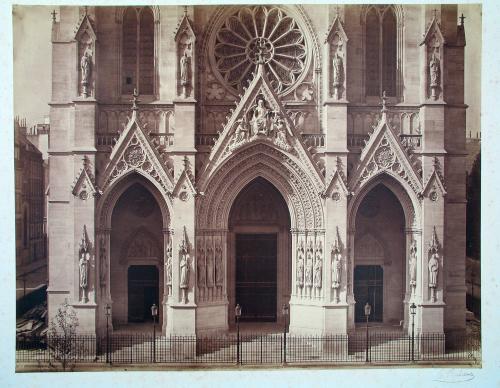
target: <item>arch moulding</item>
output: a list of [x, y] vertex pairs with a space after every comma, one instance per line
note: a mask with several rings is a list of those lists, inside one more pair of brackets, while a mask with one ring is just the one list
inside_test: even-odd
[[304, 230], [322, 229], [324, 224], [322, 201], [312, 179], [305, 173], [303, 169], [288, 156], [268, 145], [260, 143], [241, 151], [232, 157], [216, 170], [213, 175], [201, 189], [206, 194], [197, 201], [197, 212], [198, 216], [197, 225], [199, 229], [227, 229], [231, 207], [236, 197], [245, 186], [257, 177], [262, 177], [275, 186], [283, 197], [288, 207], [290, 214], [291, 227], [295, 229]]
[[98, 230], [102, 230], [111, 229], [111, 221], [114, 208], [118, 200], [124, 192], [134, 184], [138, 183], [145, 187], [153, 196], [161, 210], [163, 227], [165, 229], [170, 228], [170, 223], [172, 211], [170, 202], [170, 198], [168, 198], [162, 194], [162, 190], [158, 187], [158, 183], [154, 181], [147, 176], [141, 174], [136, 171], [132, 170], [115, 180], [102, 195], [97, 203], [96, 220]]

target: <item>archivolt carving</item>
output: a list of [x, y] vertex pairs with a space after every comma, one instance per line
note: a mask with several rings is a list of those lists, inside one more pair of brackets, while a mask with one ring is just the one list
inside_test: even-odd
[[318, 194], [319, 190], [315, 186], [311, 179], [291, 158], [279, 151], [265, 144], [256, 144], [236, 154], [220, 167], [203, 191], [208, 194], [197, 202], [199, 218], [199, 227], [226, 228], [228, 220], [229, 210], [236, 196], [244, 185], [256, 177], [261, 176], [273, 183], [281, 192], [289, 207], [291, 215], [292, 227], [303, 228], [321, 228], [323, 224], [323, 211], [321, 202]]

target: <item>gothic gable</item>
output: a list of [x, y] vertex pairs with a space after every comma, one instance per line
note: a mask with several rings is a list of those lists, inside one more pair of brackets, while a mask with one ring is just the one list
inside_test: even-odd
[[90, 195], [94, 196], [97, 192], [97, 189], [95, 185], [95, 180], [93, 175], [90, 169], [89, 164], [88, 158], [85, 157], [83, 161], [83, 166], [74, 182], [72, 186], [72, 194], [76, 197], [78, 197], [82, 200], [86, 200]]
[[331, 197], [329, 196], [338, 197], [333, 199], [340, 199], [340, 190], [345, 196], [349, 196], [350, 192], [347, 186], [347, 183], [345, 175], [340, 164], [340, 159], [337, 160], [337, 165], [330, 178], [323, 194], [324, 197]]
[[[85, 13], [81, 18], [75, 30], [75, 40], [80, 41], [90, 39], [95, 42], [97, 39], [97, 35], [94, 27], [92, 21], [86, 11]], [[85, 36], [87, 33], [88, 37]]]
[[178, 178], [173, 189], [172, 193], [172, 197], [177, 197], [185, 202], [188, 198], [188, 195], [191, 194], [194, 198], [198, 193], [195, 184], [195, 179], [190, 166], [186, 157], [184, 160], [184, 168], [182, 172]]
[[100, 181], [100, 188], [104, 191], [115, 181], [120, 177], [132, 172], [136, 172], [149, 178], [160, 186], [163, 193], [167, 194], [171, 192], [173, 187], [173, 182], [171, 177], [163, 163], [161, 158], [138, 119], [136, 101], [134, 103], [132, 116], [124, 130], [121, 134], [110, 155], [110, 160]]
[[263, 143], [286, 154], [291, 158], [299, 161], [313, 178], [318, 187], [322, 187], [324, 179], [306, 148], [291, 119], [271, 86], [262, 66], [260, 65], [253, 79], [244, 93], [236, 107], [231, 113], [210, 154], [205, 168], [201, 175], [201, 188], [206, 183], [214, 171], [233, 155], [252, 144]]
[[367, 142], [361, 154], [359, 163], [354, 173], [350, 178], [349, 185], [353, 192], [357, 192], [362, 187], [373, 177], [381, 173], [386, 173], [392, 176], [397, 180], [406, 182], [417, 195], [422, 191], [422, 185], [420, 177], [415, 168], [412, 164], [400, 141], [388, 124], [387, 119], [385, 103], [382, 110], [382, 118]]
[[437, 158], [435, 158], [432, 172], [424, 186], [421, 193], [421, 197], [428, 197], [435, 202], [438, 198], [440, 192], [443, 198], [447, 193], [445, 184], [444, 183], [444, 179], [440, 172], [439, 163]]

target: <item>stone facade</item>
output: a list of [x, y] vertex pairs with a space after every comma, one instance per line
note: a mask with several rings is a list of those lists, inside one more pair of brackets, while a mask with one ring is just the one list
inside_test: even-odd
[[346, 335], [363, 318], [360, 307], [368, 301], [374, 306], [372, 320], [409, 327], [409, 304], [417, 304], [416, 329], [427, 334], [465, 328], [465, 112], [463, 84], [464, 26], [459, 24], [456, 5], [401, 5], [389, 6], [329, 5], [277, 6], [60, 7], [60, 20], [52, 25], [53, 61], [51, 114], [49, 223], [50, 245], [49, 317], [54, 316], [58, 305], [68, 298], [78, 314], [81, 331], [93, 333], [106, 329], [105, 305], [112, 305], [112, 325], [118, 326], [146, 317], [148, 302], [160, 304], [160, 321], [164, 335], [187, 335], [226, 331], [233, 325], [235, 304], [241, 302], [245, 318], [282, 322], [281, 305], [290, 304], [290, 332]]

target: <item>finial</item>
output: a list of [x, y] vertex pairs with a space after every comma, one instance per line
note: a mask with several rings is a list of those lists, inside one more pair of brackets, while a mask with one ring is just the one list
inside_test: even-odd
[[186, 170], [188, 169], [189, 164], [189, 160], [187, 156], [184, 156], [183, 163], [185, 171]]
[[437, 10], [435, 7], [433, 10], [434, 15], [434, 19], [438, 18], [437, 17]]
[[184, 16], [187, 17], [187, 6], [184, 6]]
[[57, 13], [56, 13], [55, 9], [51, 12], [52, 18], [52, 22], [55, 23], [56, 21], [56, 17]]
[[433, 167], [436, 171], [437, 170], [439, 169], [439, 161], [437, 157], [435, 156], [433, 160]]
[[339, 171], [341, 171], [342, 162], [340, 157], [337, 156], [336, 165], [336, 169]]
[[466, 17], [463, 15], [463, 12], [459, 18], [460, 20], [460, 25], [463, 26], [464, 26], [464, 21]]
[[138, 99], [139, 95], [136, 88], [135, 87], [132, 95], [133, 97], [132, 103], [133, 101], [132, 110], [134, 110], [135, 111], [139, 109], [137, 104], [139, 101]]
[[88, 6], [84, 6], [84, 15], [85, 17], [88, 13]]
[[382, 96], [382, 108], [381, 112], [383, 113], [387, 112], [386, 102], [387, 102], [386, 92], [384, 89]]

